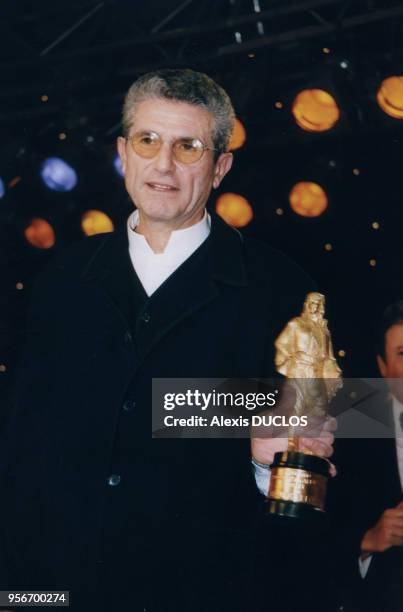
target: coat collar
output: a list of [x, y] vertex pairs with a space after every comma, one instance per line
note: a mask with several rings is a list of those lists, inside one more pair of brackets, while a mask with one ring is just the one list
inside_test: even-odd
[[[213, 279], [234, 286], [248, 286], [243, 253], [243, 237], [239, 231], [229, 226], [217, 215], [212, 212], [211, 217], [211, 232], [208, 238], [210, 255], [210, 271]], [[113, 274], [126, 273], [132, 268], [128, 251], [128, 242], [126, 224], [111, 234], [107, 234], [97, 247], [83, 269], [82, 278], [89, 280], [97, 279], [104, 280]]]
[[[100, 285], [114, 306], [126, 329], [125, 336], [131, 338], [135, 337], [140, 358], [144, 358], [159, 341], [164, 336], [181, 321], [216, 298], [223, 284], [239, 287], [247, 286], [247, 280], [243, 252], [243, 240], [241, 234], [227, 225], [216, 215], [212, 215], [211, 232], [205, 242], [148, 298], [141, 286], [131, 262], [128, 247], [128, 239], [126, 227], [120, 228], [115, 232], [104, 236], [83, 269], [82, 280]], [[144, 325], [144, 315], [152, 320], [150, 324]], [[143, 297], [143, 305], [139, 307], [139, 291]], [[138, 316], [134, 322], [135, 312]]]
[[241, 233], [228, 225], [217, 215], [213, 213], [211, 217], [212, 222], [211, 227], [211, 239], [213, 263], [213, 278], [219, 281], [236, 286], [247, 286], [247, 276], [244, 257], [244, 239]]

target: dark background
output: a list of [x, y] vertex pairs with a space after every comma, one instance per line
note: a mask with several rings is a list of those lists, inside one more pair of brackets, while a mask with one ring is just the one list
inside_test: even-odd
[[[120, 132], [120, 112], [125, 91], [140, 73], [159, 67], [189, 67], [206, 72], [226, 88], [247, 131], [247, 144], [235, 154], [235, 166], [219, 191], [233, 191], [247, 198], [255, 211], [252, 223], [241, 231], [260, 237], [290, 255], [316, 279], [328, 299], [328, 314], [336, 348], [347, 353], [338, 360], [347, 376], [376, 376], [371, 342], [373, 326], [385, 304], [402, 297], [403, 147], [403, 122], [387, 116], [376, 104], [376, 92], [383, 78], [403, 73], [403, 2], [380, 0], [351, 1], [217, 0], [130, 0], [31, 0], [3, 0], [0, 7], [0, 175], [6, 186], [5, 196], [0, 200], [1, 278], [0, 394], [4, 397], [11, 383], [23, 337], [24, 315], [34, 275], [56, 251], [83, 237], [79, 222], [82, 213], [91, 208], [105, 211], [116, 225], [124, 222], [132, 207], [113, 165], [116, 138]], [[298, 91], [310, 87], [324, 88], [336, 98], [342, 117], [333, 130], [320, 134], [305, 133], [293, 122], [291, 104]], [[302, 218], [289, 209], [288, 194], [295, 181], [312, 180], [321, 184], [328, 194], [329, 208], [318, 218]], [[78, 186], [68, 194], [49, 191], [39, 177], [40, 163], [48, 156], [59, 155], [77, 169]], [[56, 245], [47, 251], [27, 244], [23, 232], [32, 217], [45, 217], [55, 229]], [[377, 231], [371, 227], [375, 220], [381, 225]], [[324, 244], [331, 243], [332, 251], [325, 251]], [[284, 103], [281, 109], [274, 107], [277, 101]], [[58, 139], [61, 132], [67, 133], [65, 140]], [[215, 207], [216, 192], [209, 206]]]

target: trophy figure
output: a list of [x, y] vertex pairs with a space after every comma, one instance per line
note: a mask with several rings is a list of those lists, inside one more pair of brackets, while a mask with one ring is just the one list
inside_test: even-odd
[[[275, 360], [277, 371], [289, 379], [286, 384], [291, 386], [295, 398], [294, 413], [299, 416], [326, 418], [328, 403], [342, 385], [341, 371], [334, 357], [330, 333], [324, 316], [325, 308], [325, 296], [319, 293], [313, 292], [307, 294], [301, 315], [289, 321], [275, 342], [276, 353]], [[330, 464], [327, 459], [314, 455], [310, 450], [299, 449], [299, 439], [290, 427], [287, 451], [276, 453], [271, 468], [271, 477], [268, 498], [268, 512], [271, 514], [290, 517], [303, 517], [317, 515], [323, 513]]]

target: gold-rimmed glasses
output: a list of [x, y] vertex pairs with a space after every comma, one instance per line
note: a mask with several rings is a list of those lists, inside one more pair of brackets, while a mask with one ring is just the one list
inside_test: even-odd
[[[209, 147], [196, 138], [190, 138], [182, 137], [173, 141], [171, 147], [174, 158], [181, 163], [187, 164], [191, 164], [200, 160], [206, 150], [217, 151], [213, 147]], [[161, 136], [158, 133], [151, 131], [136, 132], [133, 136], [127, 138], [131, 145], [135, 153], [144, 158], [150, 159], [158, 155], [163, 143]]]

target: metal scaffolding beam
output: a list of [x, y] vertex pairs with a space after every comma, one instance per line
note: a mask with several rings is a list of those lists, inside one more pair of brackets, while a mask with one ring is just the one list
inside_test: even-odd
[[330, 23], [318, 26], [309, 26], [288, 31], [278, 34], [256, 38], [243, 43], [227, 45], [219, 48], [209, 57], [216, 57], [246, 52], [283, 43], [322, 36], [334, 32], [346, 30], [364, 25], [398, 17], [403, 15], [403, 5], [388, 9], [375, 11], [372, 14], [367, 12], [347, 18], [335, 23]]

